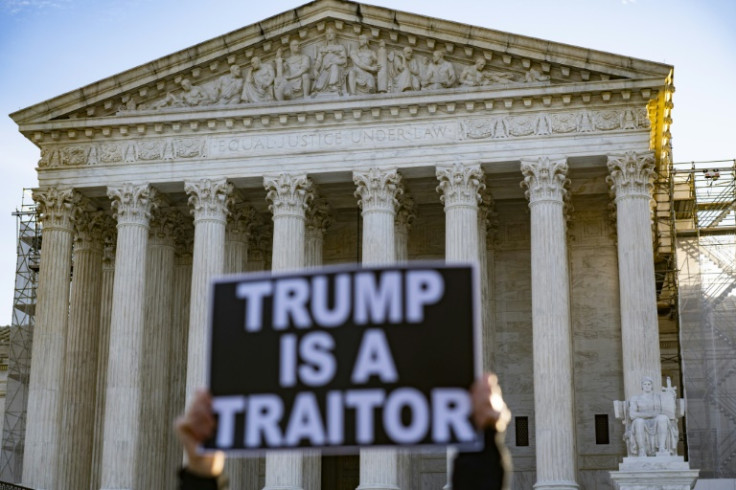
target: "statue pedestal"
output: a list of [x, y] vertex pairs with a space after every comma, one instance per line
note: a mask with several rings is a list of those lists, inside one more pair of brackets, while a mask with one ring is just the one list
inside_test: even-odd
[[653, 457], [625, 457], [623, 461], [619, 466], [619, 471], [611, 471], [610, 475], [616, 489], [621, 490], [690, 490], [694, 487], [700, 470], [691, 470], [688, 463], [680, 456], [655, 456]]

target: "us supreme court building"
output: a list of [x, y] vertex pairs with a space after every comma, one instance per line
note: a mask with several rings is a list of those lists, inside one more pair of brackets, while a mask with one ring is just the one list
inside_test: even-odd
[[[513, 416], [506, 439], [514, 461], [514, 489], [612, 489], [609, 474], [624, 458], [623, 425], [613, 417], [612, 402], [638, 394], [643, 375], [661, 383], [660, 334], [655, 258], [670, 249], [662, 230], [653, 225], [657, 176], [668, 174], [673, 66], [346, 1], [319, 0], [11, 114], [22, 133], [39, 147], [37, 202], [44, 231], [21, 483], [37, 489], [171, 489], [182, 457], [170, 425], [196, 387], [205, 386], [207, 295], [209, 278], [226, 272], [290, 270], [339, 263], [387, 264], [420, 259], [478, 263], [481, 272], [483, 364], [498, 374]], [[279, 490], [319, 489], [436, 490], [448, 487], [446, 450], [373, 449], [353, 455], [325, 456], [315, 451], [276, 452], [227, 462], [232, 488]]]

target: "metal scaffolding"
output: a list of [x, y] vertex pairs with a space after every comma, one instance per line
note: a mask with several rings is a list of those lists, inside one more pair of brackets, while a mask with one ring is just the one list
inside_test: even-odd
[[736, 160], [725, 161], [691, 162], [675, 164], [672, 170], [671, 197], [677, 255], [677, 266], [679, 331], [685, 394], [688, 400], [687, 434], [691, 467], [700, 469], [701, 478], [736, 478], [736, 178]]
[[22, 470], [28, 390], [31, 361], [31, 353], [41, 241], [41, 231], [30, 189], [24, 189], [20, 208], [13, 213], [17, 220], [17, 258], [16, 275], [10, 335], [8, 377], [2, 443], [0, 454], [0, 480], [7, 482], [21, 482]]

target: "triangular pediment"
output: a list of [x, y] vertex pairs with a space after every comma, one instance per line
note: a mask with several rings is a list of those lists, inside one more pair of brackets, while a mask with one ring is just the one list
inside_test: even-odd
[[121, 118], [257, 107], [295, 102], [312, 104], [324, 101], [346, 101], [390, 96], [394, 98], [463, 93], [524, 90], [527, 95], [554, 87], [554, 93], [579, 90], [582, 85], [604, 91], [638, 80], [664, 80], [672, 72], [670, 66], [382, 8], [338, 0], [319, 0], [108, 78], [12, 114], [21, 129], [51, 121], [75, 119]]

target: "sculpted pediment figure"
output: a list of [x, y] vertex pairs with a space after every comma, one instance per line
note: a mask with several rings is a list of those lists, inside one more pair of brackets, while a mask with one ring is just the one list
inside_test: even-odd
[[394, 98], [441, 91], [450, 94], [463, 91], [504, 90], [512, 86], [544, 87], [550, 84], [568, 84], [572, 87], [587, 83], [668, 76], [670, 66], [608, 54], [440, 20], [349, 1], [319, 0], [212, 40], [111, 77], [74, 92], [19, 111], [18, 120], [24, 123], [170, 112], [184, 112], [303, 99], [342, 99], [389, 94]]

